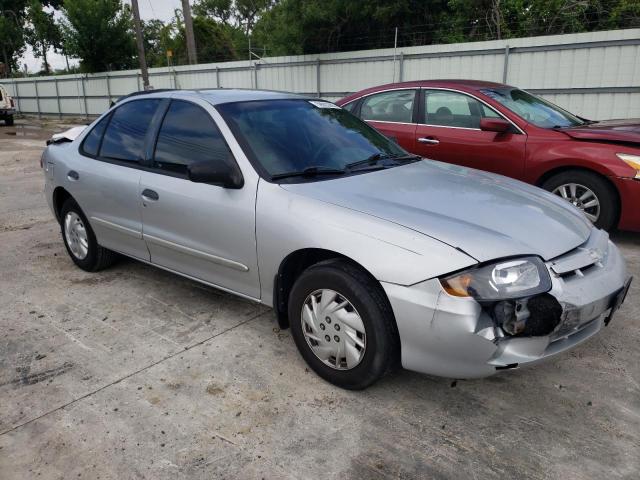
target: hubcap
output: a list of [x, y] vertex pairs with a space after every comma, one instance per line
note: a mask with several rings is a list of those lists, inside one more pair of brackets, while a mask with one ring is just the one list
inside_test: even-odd
[[598, 198], [592, 190], [583, 185], [575, 183], [569, 183], [558, 186], [553, 192], [555, 194], [565, 199], [584, 212], [584, 213], [594, 224], [598, 219], [600, 215], [600, 203]]
[[[301, 315], [302, 330], [308, 345], [317, 358], [327, 365], [338, 370], [349, 370], [355, 367], [362, 361], [366, 347], [366, 333], [362, 319], [352, 304], [342, 295], [330, 289], [323, 289], [312, 292], [306, 299], [303, 305]], [[333, 324], [332, 335], [328, 335], [324, 332]]]
[[69, 249], [78, 260], [83, 260], [88, 255], [88, 239], [85, 227], [81, 219], [77, 213], [72, 211], [67, 213], [64, 220], [64, 228], [65, 236]]

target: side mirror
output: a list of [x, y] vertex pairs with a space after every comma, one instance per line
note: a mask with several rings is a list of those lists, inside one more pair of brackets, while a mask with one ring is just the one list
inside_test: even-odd
[[501, 118], [482, 118], [480, 121], [480, 130], [484, 131], [488, 131], [500, 133], [504, 133], [508, 132], [511, 128], [511, 124], [507, 121]]
[[221, 165], [216, 162], [200, 162], [189, 165], [188, 170], [188, 177], [192, 182], [199, 183], [205, 183], [220, 186], [224, 188], [235, 189], [241, 189], [244, 183], [242, 175], [234, 160], [233, 163], [227, 162]]

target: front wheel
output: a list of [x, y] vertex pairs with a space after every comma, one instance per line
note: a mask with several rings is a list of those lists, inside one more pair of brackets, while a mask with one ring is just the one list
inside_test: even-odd
[[303, 272], [293, 286], [289, 299], [289, 317], [294, 341], [304, 359], [318, 375], [331, 383], [346, 389], [364, 389], [382, 377], [397, 360], [399, 342], [392, 311], [381, 287], [373, 278], [357, 267], [344, 261], [331, 260], [314, 265]]
[[613, 187], [603, 178], [597, 174], [585, 171], [565, 171], [554, 176], [545, 181], [542, 188], [559, 196], [583, 211], [585, 215], [595, 226], [604, 230], [609, 230], [614, 227], [619, 215], [617, 197]]

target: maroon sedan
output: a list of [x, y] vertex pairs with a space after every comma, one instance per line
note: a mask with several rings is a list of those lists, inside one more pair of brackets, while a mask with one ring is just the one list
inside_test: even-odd
[[368, 122], [411, 152], [428, 158], [498, 173], [537, 185], [566, 199], [584, 211], [585, 215], [602, 229], [617, 228], [640, 231], [640, 121], [621, 120], [596, 122], [582, 118], [525, 91], [506, 85], [489, 82], [466, 80], [442, 80], [395, 83], [367, 89], [346, 97], [337, 103]]

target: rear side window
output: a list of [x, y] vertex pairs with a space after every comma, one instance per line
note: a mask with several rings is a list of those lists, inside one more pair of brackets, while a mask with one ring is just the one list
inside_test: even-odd
[[342, 106], [343, 109], [350, 112], [353, 112], [353, 110], [357, 102], [358, 101], [353, 101], [349, 103]]
[[129, 102], [116, 109], [112, 115], [111, 120], [105, 132], [100, 151], [100, 156], [113, 159], [134, 162], [138, 162], [143, 158], [144, 148], [144, 142], [148, 126], [151, 121], [160, 102], [160, 99], [149, 99], [147, 100], [138, 100]]
[[109, 121], [111, 115], [107, 115], [95, 125], [83, 141], [81, 149], [84, 154], [95, 157], [98, 153], [101, 141], [106, 127]]
[[411, 123], [413, 115], [413, 108], [415, 97], [415, 90], [398, 90], [371, 95], [365, 98], [362, 104], [360, 115], [363, 120], [396, 122]]
[[189, 102], [174, 100], [167, 111], [158, 135], [153, 162], [153, 167], [162, 171], [186, 175], [188, 166], [195, 163], [208, 162], [215, 162], [223, 168], [228, 168], [231, 155], [229, 148], [211, 116], [202, 108]]

